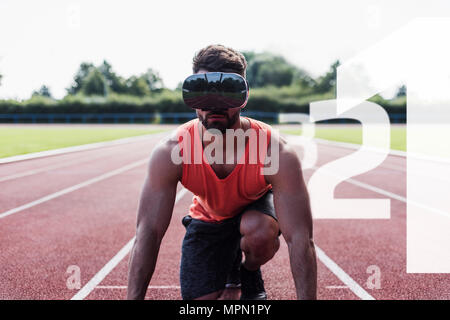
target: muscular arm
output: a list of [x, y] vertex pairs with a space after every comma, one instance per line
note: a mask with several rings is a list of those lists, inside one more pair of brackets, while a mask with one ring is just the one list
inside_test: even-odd
[[170, 141], [157, 146], [150, 157], [148, 173], [140, 198], [137, 219], [136, 238], [131, 253], [129, 264], [127, 299], [144, 299], [149, 283], [153, 274], [161, 241], [166, 231], [170, 221], [175, 200], [177, 184], [180, 176], [180, 169], [172, 163], [170, 156], [171, 146]]
[[303, 177], [300, 162], [295, 151], [280, 141], [279, 168], [278, 173], [270, 176], [266, 176], [266, 181], [272, 184], [274, 197], [274, 204], [281, 231], [288, 245], [291, 268], [295, 284], [298, 299], [316, 299], [317, 273], [316, 257], [313, 239], [312, 217], [307, 189]]

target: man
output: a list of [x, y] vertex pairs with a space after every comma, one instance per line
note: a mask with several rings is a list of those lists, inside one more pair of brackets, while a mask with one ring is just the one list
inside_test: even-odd
[[[128, 299], [143, 299], [154, 270], [160, 245], [171, 218], [178, 181], [194, 194], [193, 203], [182, 222], [187, 229], [183, 242], [180, 275], [182, 299], [237, 299], [262, 300], [267, 298], [259, 267], [272, 259], [279, 247], [279, 234], [283, 235], [288, 245], [291, 269], [298, 299], [315, 299], [317, 275], [316, 259], [313, 240], [312, 219], [307, 190], [303, 178], [300, 162], [295, 152], [263, 122], [240, 116], [241, 109], [248, 101], [248, 84], [244, 78], [247, 64], [243, 55], [233, 49], [218, 45], [211, 45], [198, 52], [193, 61], [194, 75], [185, 80], [183, 87], [184, 102], [196, 110], [198, 118], [179, 127], [176, 141], [172, 139], [160, 143], [152, 153], [147, 177], [142, 192], [138, 212], [136, 238], [130, 258], [128, 281]], [[244, 147], [232, 143], [238, 138], [229, 134], [239, 131], [246, 132], [253, 130], [266, 133], [270, 140], [258, 150], [260, 157], [256, 163], [248, 163], [249, 157], [253, 155], [254, 137], [244, 136]], [[198, 150], [205, 153], [216, 140], [223, 143], [220, 150], [216, 148], [214, 157], [217, 161], [210, 161], [213, 156], [200, 157], [200, 162], [193, 161]], [[264, 159], [270, 154], [276, 154], [276, 172], [264, 173], [269, 165]], [[174, 152], [178, 147], [181, 151], [183, 159], [181, 163], [174, 161]], [[257, 136], [257, 142], [260, 147], [261, 137]], [[200, 83], [203, 87], [195, 89]], [[242, 263], [242, 251], [245, 257]]]

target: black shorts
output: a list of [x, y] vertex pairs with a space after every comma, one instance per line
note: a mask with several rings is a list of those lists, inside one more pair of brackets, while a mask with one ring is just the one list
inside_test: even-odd
[[275, 211], [273, 201], [273, 194], [270, 189], [265, 195], [256, 201], [250, 204], [239, 214], [232, 218], [224, 220], [218, 223], [211, 223], [185, 216], [182, 222], [186, 229], [186, 233], [182, 245], [182, 253], [180, 271], [180, 281], [182, 298], [185, 300], [190, 300], [224, 289], [227, 282], [228, 277], [235, 266], [237, 260], [240, 264], [241, 251], [240, 250], [240, 222], [243, 212], [250, 210], [257, 210], [272, 217], [276, 220]]

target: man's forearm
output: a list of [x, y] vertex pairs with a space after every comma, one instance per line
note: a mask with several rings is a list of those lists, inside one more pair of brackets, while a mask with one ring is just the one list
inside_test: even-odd
[[312, 240], [305, 244], [305, 242], [301, 240], [294, 241], [288, 245], [289, 251], [291, 268], [296, 288], [297, 295], [297, 299], [304, 300], [315, 300], [317, 297], [317, 267], [315, 250], [313, 241]]
[[127, 299], [138, 300], [144, 299], [149, 284], [155, 268], [160, 242], [155, 239], [153, 241], [149, 240], [143, 241], [144, 240], [135, 241], [131, 254], [129, 264], [128, 282]]

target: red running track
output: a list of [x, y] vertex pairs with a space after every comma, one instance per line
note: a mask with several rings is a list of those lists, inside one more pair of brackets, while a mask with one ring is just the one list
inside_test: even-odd
[[[90, 299], [123, 299], [126, 294], [126, 284], [128, 255], [126, 250], [122, 257], [117, 257], [118, 252], [134, 237], [136, 212], [139, 195], [146, 173], [146, 163], [153, 147], [160, 141], [163, 134], [156, 134], [148, 140], [55, 156], [0, 165], [0, 299], [70, 299], [74, 297]], [[318, 299], [450, 299], [450, 274], [406, 274], [406, 204], [401, 200], [391, 198], [391, 220], [314, 220], [314, 238], [321, 254], [318, 261]], [[180, 299], [179, 277], [180, 246], [185, 231], [180, 220], [186, 212], [193, 195], [187, 191], [175, 205], [171, 223], [162, 244], [155, 272], [147, 294], [148, 299]], [[390, 155], [378, 168], [352, 179], [404, 197], [406, 187], [405, 158]], [[269, 299], [294, 299], [295, 295], [286, 244], [282, 240], [282, 246], [274, 258], [262, 268]], [[344, 181], [336, 190], [336, 197], [369, 198], [387, 198], [387, 196]], [[350, 149], [327, 145], [319, 145], [318, 166], [354, 152]], [[366, 269], [374, 264], [381, 270], [381, 288], [371, 290], [366, 284], [370, 275]], [[68, 266], [78, 266], [81, 273], [81, 290], [68, 288], [66, 282], [69, 277]], [[309, 169], [305, 171], [305, 180], [309, 179], [315, 170]], [[29, 207], [20, 207], [40, 199]], [[98, 281], [91, 281], [96, 274]], [[13, 213], [2, 217], [5, 212]], [[179, 185], [180, 196], [183, 188]]]

